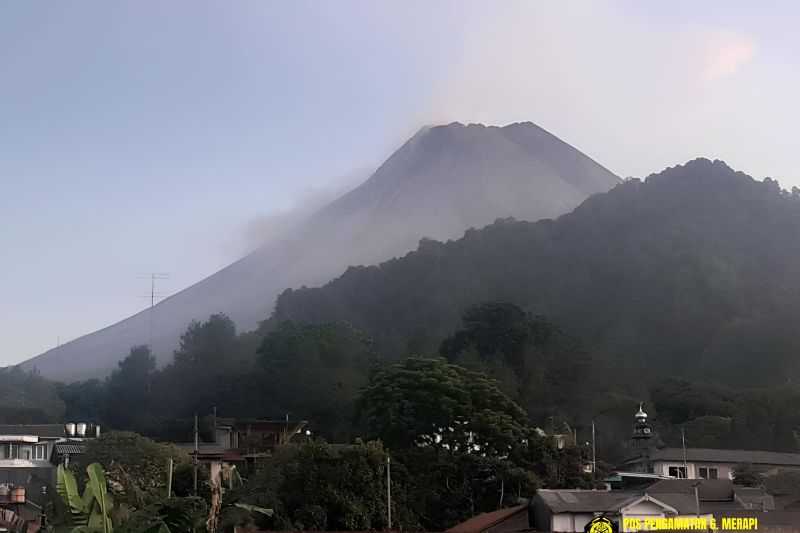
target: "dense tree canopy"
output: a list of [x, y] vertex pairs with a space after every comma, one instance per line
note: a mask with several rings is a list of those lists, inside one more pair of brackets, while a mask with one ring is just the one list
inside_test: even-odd
[[[334, 446], [318, 441], [296, 448], [283, 448], [238, 496], [242, 500], [275, 510], [274, 519], [267, 521], [266, 527], [282, 529], [341, 530], [381, 530], [387, 527], [386, 496], [386, 453], [380, 444], [376, 442]], [[393, 504], [394, 526], [405, 529], [415, 529], [417, 521], [407, 504], [402, 468], [399, 464], [395, 469], [393, 479], [394, 499]]]
[[34, 372], [25, 372], [16, 367], [0, 368], [0, 400], [0, 423], [32, 423], [57, 422], [62, 419], [65, 409], [64, 402], [51, 382], [43, 378]]
[[370, 373], [377, 363], [377, 355], [374, 351], [370, 339], [347, 324], [326, 324], [316, 325], [285, 322], [266, 336], [258, 349], [258, 365], [263, 374], [263, 382], [269, 384], [270, 396], [277, 409], [312, 421], [316, 432], [338, 441], [348, 441], [351, 434], [354, 401], [360, 389], [366, 385]]
[[593, 386], [591, 360], [579, 342], [542, 317], [533, 317], [514, 304], [503, 302], [490, 302], [472, 306], [465, 311], [462, 318], [462, 327], [442, 342], [439, 352], [448, 360], [486, 373], [498, 379], [504, 391], [527, 410], [534, 420], [577, 410], [589, 391], [587, 387]]
[[527, 418], [523, 410], [499, 390], [496, 383], [480, 373], [470, 371], [440, 359], [410, 358], [376, 374], [359, 400], [359, 410], [368, 430], [391, 447], [429, 446], [461, 453], [477, 450], [482, 454], [493, 456], [507, 455], [514, 446], [523, 440]]
[[[179, 472], [186, 472], [179, 467], [189, 464], [189, 456], [186, 451], [171, 445], [158, 443], [132, 432], [111, 432], [103, 434], [100, 438], [88, 440], [84, 454], [79, 455], [71, 466], [80, 477], [88, 464], [97, 463], [103, 466], [106, 476], [119, 499], [139, 508], [159, 501], [166, 496], [168, 461], [172, 459]], [[178, 487], [185, 487], [180, 478], [174, 485]], [[178, 496], [187, 496], [189, 494], [176, 489]]]
[[578, 336], [618, 381], [632, 382], [652, 376], [703, 377], [718, 383], [749, 387], [800, 382], [800, 367], [795, 356], [800, 347], [793, 325], [800, 321], [797, 272], [800, 266], [800, 202], [771, 183], [759, 182], [718, 162], [697, 160], [650, 177], [645, 181], [629, 180], [606, 194], [594, 195], [573, 212], [554, 221], [524, 222], [501, 220], [480, 230], [468, 230], [462, 239], [442, 243], [428, 242], [416, 251], [377, 266], [353, 268], [323, 287], [289, 290], [280, 296], [272, 320], [347, 321], [374, 337], [377, 349], [389, 358], [405, 356], [412, 341], [421, 353], [429, 353], [456, 328], [463, 310], [485, 301], [508, 301], [533, 314], [541, 314]]

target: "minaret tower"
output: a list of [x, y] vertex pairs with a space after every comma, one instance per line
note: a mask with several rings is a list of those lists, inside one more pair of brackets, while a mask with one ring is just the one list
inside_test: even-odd
[[635, 415], [635, 422], [632, 436], [634, 448], [641, 449], [647, 449], [650, 445], [651, 440], [653, 436], [653, 432], [652, 428], [647, 421], [648, 416], [646, 412], [644, 412], [642, 403], [640, 403], [638, 412]]

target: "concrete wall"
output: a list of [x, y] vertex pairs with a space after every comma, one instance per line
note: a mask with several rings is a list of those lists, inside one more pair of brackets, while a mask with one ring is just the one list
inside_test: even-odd
[[[731, 463], [713, 463], [687, 462], [687, 471], [689, 479], [699, 479], [699, 467], [717, 468], [718, 472], [718, 479], [732, 479], [732, 472], [735, 465]], [[669, 475], [669, 467], [673, 466], [678, 467], [684, 467], [683, 462], [669, 461], [671, 462], [659, 461], [654, 461], [653, 465], [654, 469], [654, 473], [664, 475]]]
[[[590, 522], [595, 516], [593, 513], [561, 513], [552, 515], [551, 529], [549, 531], [556, 533], [582, 533], [586, 524]], [[542, 531], [548, 531], [547, 529]]]

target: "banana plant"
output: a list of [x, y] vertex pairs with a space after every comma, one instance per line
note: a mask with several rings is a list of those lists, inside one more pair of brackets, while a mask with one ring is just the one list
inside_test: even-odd
[[72, 533], [113, 533], [113, 526], [111, 514], [114, 505], [111, 496], [108, 492], [105, 474], [101, 465], [97, 463], [92, 463], [86, 469], [88, 476], [88, 480], [81, 496], [74, 474], [62, 465], [57, 466], [57, 491], [69, 511], [70, 522], [73, 527]]

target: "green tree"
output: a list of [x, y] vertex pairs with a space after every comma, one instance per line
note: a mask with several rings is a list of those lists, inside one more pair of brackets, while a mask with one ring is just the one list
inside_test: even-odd
[[446, 362], [442, 359], [409, 358], [377, 373], [359, 398], [360, 416], [373, 436], [380, 438], [391, 448], [409, 448], [415, 446], [429, 446], [457, 453], [468, 453], [479, 451], [481, 455], [494, 456], [507, 455], [511, 449], [522, 441], [527, 418], [525, 412], [498, 388], [496, 382], [483, 375]]
[[18, 367], [0, 368], [0, 404], [3, 408], [0, 412], [0, 418], [4, 419], [2, 423], [38, 423], [59, 422], [63, 420], [65, 408], [63, 400], [59, 397], [58, 390], [54, 383], [47, 380], [34, 371], [30, 372], [24, 371]]
[[[284, 447], [278, 451], [244, 489], [229, 496], [241, 502], [274, 509], [273, 518], [255, 517], [262, 527], [293, 530], [379, 530], [387, 527], [386, 496], [386, 453], [381, 444], [373, 442], [350, 445], [329, 445], [319, 440], [296, 447]], [[417, 519], [408, 508], [403, 465], [393, 465], [393, 526], [404, 529], [418, 529]]]
[[290, 412], [296, 417], [302, 417], [313, 421], [315, 432], [338, 442], [350, 440], [354, 403], [359, 390], [366, 385], [377, 358], [370, 340], [360, 332], [346, 324], [300, 324], [286, 321], [263, 339], [258, 351], [258, 362], [263, 372], [261, 379], [269, 385], [270, 398], [278, 412]]
[[462, 328], [443, 341], [440, 347], [440, 354], [451, 362], [486, 373], [498, 380], [503, 390], [524, 407], [534, 419], [542, 419], [551, 415], [554, 410], [574, 406], [588, 395], [587, 384], [591, 369], [591, 360], [578, 341], [544, 318], [530, 315], [514, 304], [506, 302], [488, 302], [468, 307], [462, 316]]
[[105, 384], [97, 378], [58, 386], [58, 393], [65, 405], [66, 409], [64, 416], [64, 420], [100, 422], [105, 422], [106, 410], [111, 404], [111, 399], [107, 397]]
[[152, 411], [150, 407], [152, 389], [156, 366], [155, 358], [152, 354], [148, 346], [137, 346], [132, 348], [129, 355], [118, 363], [118, 367], [109, 377], [107, 385], [107, 396], [110, 400], [107, 404], [107, 410], [105, 420], [114, 428], [136, 429], [140, 431], [147, 427], [152, 416]]
[[208, 507], [204, 499], [197, 497], [186, 497], [182, 498], [173, 498], [153, 503], [135, 511], [116, 528], [116, 533], [192, 533], [205, 531], [205, 524]]
[[102, 465], [116, 499], [135, 508], [140, 508], [152, 503], [159, 502], [166, 497], [167, 465], [170, 458], [175, 462], [177, 471], [184, 465], [189, 464], [189, 457], [186, 451], [171, 445], [157, 443], [147, 438], [132, 432], [109, 432], [96, 439], [87, 440], [86, 451], [73, 463], [78, 473], [93, 462]]
[[174, 352], [174, 361], [160, 373], [157, 385], [157, 395], [161, 403], [167, 405], [174, 418], [190, 417], [197, 413], [208, 413], [214, 405], [224, 409], [226, 403], [235, 402], [237, 393], [237, 377], [251, 371], [252, 354], [248, 355], [237, 335], [235, 324], [225, 314], [214, 314], [205, 322], [193, 321], [181, 337], [179, 348]]
[[760, 469], [749, 463], [742, 463], [736, 465], [733, 470], [733, 478], [734, 484], [750, 487], [755, 487], [763, 485], [763, 478]]

